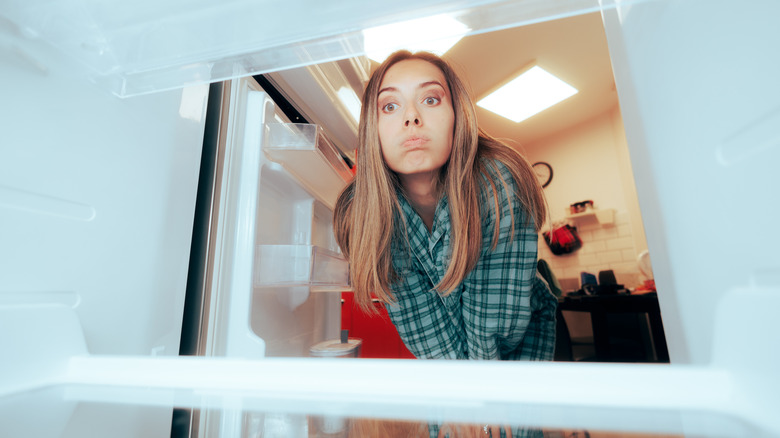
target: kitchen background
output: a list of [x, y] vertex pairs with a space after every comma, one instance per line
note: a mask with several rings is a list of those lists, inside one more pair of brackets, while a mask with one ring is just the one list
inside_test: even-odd
[[[539, 242], [539, 258], [546, 260], [565, 293], [580, 289], [580, 272], [587, 272], [597, 276], [600, 271], [613, 270], [617, 282], [632, 291], [646, 280], [639, 271], [638, 256], [648, 248], [644, 231], [604, 27], [600, 13], [591, 13], [465, 37], [447, 51], [445, 56], [465, 79], [477, 102], [534, 64], [546, 69], [577, 89], [576, 94], [529, 118], [517, 123], [477, 106], [479, 125], [492, 135], [519, 149], [531, 163], [544, 162], [552, 167], [553, 178], [544, 189], [548, 204], [550, 224], [568, 223], [576, 227], [583, 244], [579, 250], [567, 255], [553, 255], [540, 233]], [[409, 357], [388, 322], [351, 312], [350, 294], [345, 294], [346, 305], [342, 306], [344, 326], [365, 337], [382, 333], [383, 351], [375, 353], [380, 356]], [[563, 311], [571, 335], [581, 340], [593, 336], [589, 313]], [[607, 213], [604, 217], [591, 214], [571, 216], [570, 204], [591, 200], [595, 210]], [[366, 356], [374, 355], [371, 339], [365, 339]]]
[[[543, 161], [551, 165], [553, 172], [552, 180], [545, 190], [552, 222], [565, 221], [576, 227], [583, 244], [582, 248], [570, 254], [554, 255], [540, 235], [539, 243], [539, 257], [546, 260], [558, 278], [564, 291], [579, 289], [580, 272], [584, 271], [597, 275], [600, 270], [613, 270], [618, 283], [632, 289], [643, 282], [637, 263], [638, 254], [647, 248], [620, 112], [618, 106], [588, 121], [526, 147], [526, 154], [531, 162]], [[596, 210], [614, 210], [614, 221], [600, 222], [595, 215], [576, 216], [570, 219], [569, 204], [591, 199]]]
[[[564, 293], [578, 290], [581, 286], [580, 273], [587, 272], [597, 276], [601, 270], [613, 270], [617, 282], [632, 291], [646, 279], [639, 271], [638, 256], [648, 248], [646, 240], [608, 48], [600, 14], [594, 13], [464, 38], [445, 55], [462, 69], [477, 99], [491, 92], [503, 76], [509, 76], [533, 63], [549, 69], [579, 90], [577, 94], [519, 123], [513, 123], [478, 106], [479, 122], [484, 129], [520, 150], [531, 163], [544, 162], [552, 168], [552, 179], [544, 190], [548, 204], [550, 224], [567, 223], [576, 227], [583, 244], [579, 250], [566, 255], [553, 255], [540, 232], [538, 257], [548, 262]], [[571, 335], [581, 340], [593, 336], [589, 314], [582, 312], [563, 311]], [[600, 220], [594, 215], [571, 215], [570, 204], [591, 200], [595, 211], [612, 211]]]
[[[550, 224], [568, 223], [576, 228], [584, 245], [572, 254], [554, 255], [539, 233], [539, 258], [546, 260], [565, 293], [580, 289], [580, 272], [587, 272], [597, 276], [600, 271], [612, 269], [618, 283], [632, 291], [646, 279], [639, 272], [638, 256], [647, 246], [606, 38], [600, 13], [587, 14], [464, 37], [444, 54], [465, 80], [478, 101], [534, 64], [544, 68], [579, 90], [575, 95], [527, 119], [517, 123], [477, 106], [479, 125], [489, 133], [516, 148], [532, 163], [543, 162], [551, 165], [553, 178], [544, 189], [548, 204]], [[366, 316], [353, 310], [350, 293], [345, 293], [342, 309], [342, 327], [364, 340], [363, 357], [411, 357], [398, 338], [388, 319]], [[564, 317], [573, 338], [586, 339], [593, 336], [589, 313], [564, 311]], [[604, 216], [592, 214], [571, 215], [569, 205], [586, 200], [593, 201], [593, 210], [608, 213]], [[351, 141], [342, 144], [344, 154], [349, 155]], [[377, 305], [377, 311], [383, 315], [383, 308]]]
[[[445, 53], [445, 57], [453, 63], [463, 75], [478, 101], [531, 65], [543, 67], [577, 89], [576, 94], [525, 120], [516, 123], [477, 106], [480, 126], [492, 135], [519, 149], [531, 163], [546, 162], [553, 168], [553, 178], [545, 190], [552, 223], [567, 222], [576, 227], [583, 242], [582, 248], [572, 254], [557, 256], [552, 254], [543, 240], [539, 240], [539, 257], [547, 260], [565, 291], [579, 289], [581, 270], [597, 275], [599, 271], [610, 269], [615, 272], [617, 281], [630, 289], [642, 283], [636, 258], [647, 246], [614, 79], [604, 27], [598, 12], [465, 37]], [[586, 200], [592, 200], [596, 210], [614, 210], [614, 221], [608, 223], [598, 222], [594, 216], [567, 218], [569, 205]]]
[[[539, 256], [547, 260], [565, 291], [579, 289], [580, 272], [585, 271], [597, 275], [599, 271], [610, 269], [615, 272], [617, 281], [630, 289], [642, 283], [636, 258], [647, 247], [605, 33], [600, 13], [595, 12], [467, 36], [445, 51], [444, 56], [462, 76], [478, 101], [534, 65], [544, 68], [578, 90], [576, 94], [517, 124], [477, 105], [479, 125], [490, 134], [519, 149], [531, 163], [546, 162], [553, 168], [553, 179], [545, 189], [552, 224], [565, 221], [578, 228], [584, 247], [570, 255], [554, 256], [540, 237]], [[321, 125], [344, 155], [353, 159], [356, 138], [358, 103], [369, 70], [379, 64], [369, 53], [370, 64], [352, 80], [357, 108], [349, 108], [352, 115], [333, 120], [334, 111], [317, 111], [317, 106], [310, 107], [299, 103], [300, 109], [313, 122]], [[595, 209], [614, 212], [613, 220], [608, 223], [598, 222], [593, 215], [567, 219], [569, 204], [592, 199]], [[320, 66], [324, 78], [350, 76], [358, 62], [354, 62], [347, 68], [339, 62]], [[298, 97], [295, 87], [285, 85], [285, 79], [272, 74], [271, 79], [282, 86], [286, 95], [296, 102], [306, 102]], [[334, 129], [341, 119], [352, 122], [350, 129]], [[287, 71], [288, 77], [313, 69], [305, 67]], [[329, 99], [350, 107], [339, 91], [339, 97]], [[431, 49], [410, 44], [409, 50]], [[341, 72], [331, 71], [337, 63]], [[339, 135], [346, 130], [352, 135]], [[385, 34], [396, 35], [387, 29]]]

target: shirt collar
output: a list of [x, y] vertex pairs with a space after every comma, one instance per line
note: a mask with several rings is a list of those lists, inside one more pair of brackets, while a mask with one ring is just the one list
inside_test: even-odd
[[430, 233], [419, 215], [402, 192], [399, 189], [397, 192], [400, 205], [406, 222], [410, 243], [415, 246], [419, 246], [428, 243], [424, 247], [432, 248], [445, 233], [449, 231], [451, 225], [449, 213], [448, 199], [446, 195], [443, 195], [438, 202], [435, 210], [432, 228]]

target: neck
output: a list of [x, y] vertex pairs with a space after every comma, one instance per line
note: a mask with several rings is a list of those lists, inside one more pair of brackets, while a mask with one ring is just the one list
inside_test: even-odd
[[417, 175], [399, 175], [401, 183], [410, 203], [421, 218], [429, 231], [431, 231], [435, 214], [435, 210], [439, 200], [439, 195], [436, 190], [435, 175], [431, 174]]

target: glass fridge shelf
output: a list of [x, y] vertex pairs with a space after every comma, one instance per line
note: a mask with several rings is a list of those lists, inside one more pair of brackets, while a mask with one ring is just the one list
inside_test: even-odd
[[342, 255], [333, 251], [312, 245], [258, 245], [256, 249], [254, 287], [284, 287], [311, 286], [313, 291], [340, 291], [349, 288], [349, 265]]

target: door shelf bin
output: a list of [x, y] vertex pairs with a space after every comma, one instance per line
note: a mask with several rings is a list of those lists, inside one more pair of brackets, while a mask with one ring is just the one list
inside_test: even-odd
[[258, 245], [256, 249], [254, 283], [255, 287], [328, 286], [338, 289], [349, 287], [349, 265], [342, 255], [333, 251], [312, 245]]
[[280, 164], [304, 184], [311, 191], [319, 197], [332, 209], [337, 197], [343, 188], [352, 178], [352, 173], [334, 145], [328, 140], [319, 126], [314, 124], [270, 123], [266, 125], [266, 140], [263, 147], [265, 155], [272, 161]]

